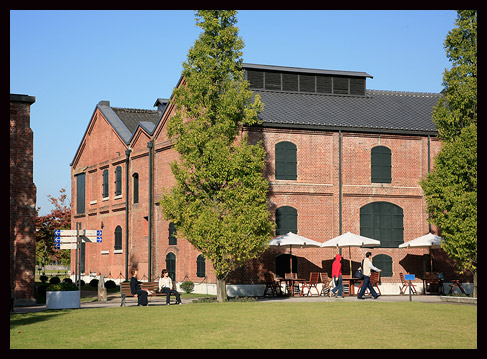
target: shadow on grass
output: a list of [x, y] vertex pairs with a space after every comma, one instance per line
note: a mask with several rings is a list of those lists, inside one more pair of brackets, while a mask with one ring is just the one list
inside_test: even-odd
[[49, 320], [55, 317], [66, 314], [66, 310], [50, 310], [49, 312], [25, 313], [10, 313], [10, 329], [15, 329], [22, 326], [36, 323]]

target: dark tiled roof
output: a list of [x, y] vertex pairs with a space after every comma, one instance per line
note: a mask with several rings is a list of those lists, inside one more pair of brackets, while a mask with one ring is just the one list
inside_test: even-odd
[[346, 96], [260, 90], [254, 90], [255, 94], [260, 94], [264, 109], [259, 117], [263, 120], [263, 126], [274, 126], [316, 128], [325, 128], [387, 132], [434, 133], [436, 129], [432, 121], [432, 111], [441, 95], [433, 93], [403, 92], [389, 91], [367, 90], [365, 96]]
[[111, 107], [109, 101], [100, 101], [97, 106], [111, 125], [120, 136], [126, 144], [129, 144], [136, 130], [139, 125], [151, 134], [154, 129], [157, 125], [162, 116], [162, 111], [150, 110]]
[[134, 134], [137, 127], [140, 123], [150, 122], [156, 126], [161, 116], [161, 112], [159, 111], [138, 109], [124, 108], [120, 108], [112, 107], [112, 110], [116, 113], [119, 118], [125, 125], [132, 135]]

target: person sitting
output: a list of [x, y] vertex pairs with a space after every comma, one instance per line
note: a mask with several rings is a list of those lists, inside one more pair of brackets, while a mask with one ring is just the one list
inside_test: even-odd
[[161, 276], [159, 280], [159, 285], [158, 292], [161, 293], [166, 293], [166, 304], [169, 305], [170, 303], [170, 295], [173, 294], [176, 296], [176, 304], [182, 304], [181, 301], [179, 293], [175, 290], [171, 289], [173, 288], [172, 279], [169, 277], [167, 269], [163, 269], [161, 273]]
[[131, 294], [138, 298], [138, 306], [147, 306], [148, 304], [148, 292], [140, 288], [140, 283], [137, 279], [137, 270], [132, 268], [131, 273], [132, 277], [130, 281], [130, 284]]

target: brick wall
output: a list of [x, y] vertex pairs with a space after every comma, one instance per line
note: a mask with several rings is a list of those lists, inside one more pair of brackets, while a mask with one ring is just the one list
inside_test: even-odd
[[[85, 229], [98, 229], [103, 226], [103, 244], [87, 244], [85, 270], [116, 278], [125, 273], [126, 202], [128, 198], [129, 224], [129, 267], [137, 265], [140, 278], [148, 275], [149, 177], [149, 155], [147, 143], [152, 139], [140, 128], [130, 144], [129, 193], [125, 190], [125, 149], [129, 147], [121, 140], [100, 112], [96, 110], [91, 124], [72, 167], [73, 178], [72, 187], [73, 208], [75, 210], [76, 188], [74, 175], [82, 171], [87, 173], [86, 196], [86, 213], [77, 215], [73, 209], [73, 222], [79, 221]], [[298, 234], [320, 242], [328, 240], [340, 234], [339, 133], [334, 131], [259, 128], [245, 129], [253, 143], [262, 140], [268, 155], [264, 173], [270, 181], [269, 202], [272, 216], [280, 206], [292, 206], [298, 211]], [[419, 181], [428, 171], [428, 136], [421, 136], [342, 132], [341, 136], [342, 146], [342, 216], [341, 233], [350, 232], [360, 234], [360, 207], [373, 202], [390, 202], [402, 208], [404, 215], [404, 242], [428, 233], [426, 206]], [[178, 158], [167, 137], [165, 123], [172, 113], [171, 106], [154, 133], [153, 206], [152, 279], [157, 278], [166, 266], [166, 256], [172, 252], [176, 257], [176, 281], [191, 280], [196, 283], [216, 283], [216, 278], [210, 263], [206, 263], [206, 278], [196, 277], [196, 260], [199, 254], [185, 239], [178, 239], [177, 245], [169, 245], [169, 222], [165, 220], [158, 202], [164, 188], [170, 188], [174, 183], [169, 164]], [[399, 282], [399, 272], [421, 273], [428, 249], [375, 248], [372, 255], [385, 254], [392, 258], [394, 276], [382, 279], [384, 283]], [[262, 283], [264, 271], [275, 271], [276, 256], [289, 251], [285, 249], [270, 248], [258, 260], [254, 260], [231, 276], [229, 283]], [[337, 251], [333, 248], [292, 249], [297, 258], [299, 275], [306, 278], [310, 271], [331, 271], [331, 264]], [[276, 180], [274, 174], [275, 144], [282, 141], [292, 141], [297, 147], [297, 180]], [[371, 183], [371, 149], [379, 145], [389, 147], [392, 153], [391, 184]], [[352, 248], [342, 250], [347, 261], [351, 255], [354, 270], [368, 249]], [[110, 170], [110, 199], [101, 198], [102, 173], [105, 168]], [[114, 253], [114, 231], [117, 224], [123, 229], [123, 253]], [[115, 167], [122, 166], [122, 196], [114, 198]], [[139, 174], [139, 203], [133, 204], [133, 173]], [[431, 167], [434, 157], [441, 147], [437, 138], [430, 138]], [[445, 262], [444, 255], [440, 266], [444, 274], [453, 273], [453, 267]], [[343, 271], [348, 274], [348, 262], [344, 262]], [[436, 251], [438, 259], [442, 255]]]
[[35, 101], [35, 97], [24, 95], [10, 94], [10, 101], [10, 293], [15, 305], [26, 305], [35, 304], [34, 296], [35, 292], [35, 218], [36, 188], [33, 182], [33, 133], [30, 127], [30, 107]]

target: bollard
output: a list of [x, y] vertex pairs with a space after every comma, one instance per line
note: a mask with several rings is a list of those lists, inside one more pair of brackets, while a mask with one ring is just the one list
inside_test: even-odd
[[104, 285], [104, 275], [101, 275], [98, 284], [98, 301], [101, 302], [106, 302], [107, 300], [107, 290]]

